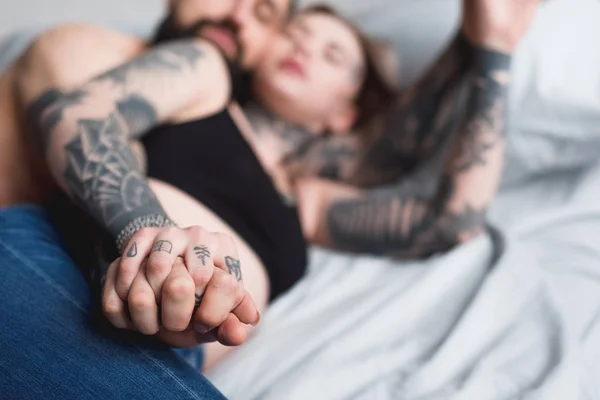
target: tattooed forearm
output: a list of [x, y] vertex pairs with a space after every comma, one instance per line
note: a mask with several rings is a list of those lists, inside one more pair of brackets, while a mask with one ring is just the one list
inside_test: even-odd
[[[27, 112], [28, 121], [33, 128], [32, 132], [36, 135], [48, 136], [52, 134], [58, 124], [63, 120], [65, 112], [72, 110], [74, 106], [83, 105], [93, 96], [98, 89], [104, 91], [104, 102], [114, 102], [114, 107], [122, 116], [127, 128], [126, 134], [135, 136], [143, 133], [157, 123], [157, 107], [151, 103], [161, 103], [157, 101], [150, 101], [160, 96], [156, 89], [168, 83], [167, 80], [191, 71], [204, 53], [202, 49], [195, 43], [186, 41], [173, 43], [145, 53], [132, 61], [96, 77], [80, 89], [65, 93], [54, 88], [47, 91], [29, 105]], [[91, 101], [99, 101], [97, 96]], [[44, 140], [47, 146], [48, 140]]]
[[396, 100], [391, 108], [386, 114], [358, 132], [341, 137], [335, 136], [328, 138], [316, 140], [303, 152], [295, 155], [290, 164], [293, 171], [304, 172], [304, 176], [309, 175], [335, 180], [361, 187], [371, 187], [388, 183], [409, 175], [422, 164], [442, 151], [454, 133], [464, 105], [468, 84], [467, 80], [473, 66], [473, 48], [459, 33], [435, 63], [420, 80], [406, 91], [398, 92]]
[[337, 247], [351, 251], [389, 255], [402, 258], [422, 257], [447, 250], [459, 242], [466, 240], [480, 233], [486, 210], [476, 209], [466, 204], [462, 210], [455, 211], [444, 208], [446, 201], [442, 196], [449, 196], [454, 189], [447, 189], [438, 196], [442, 197], [437, 203], [402, 194], [394, 188], [368, 192], [363, 199], [335, 203], [329, 210], [327, 222], [332, 240]]
[[116, 237], [129, 222], [136, 217], [151, 214], [164, 214], [161, 206], [153, 192], [151, 191], [123, 132], [123, 124], [117, 114], [111, 114], [108, 118], [101, 120], [80, 120], [73, 140], [65, 146], [66, 168], [63, 178], [69, 194], [83, 209], [87, 210]]
[[[420, 196], [407, 190], [407, 185], [377, 189], [365, 192], [361, 198], [333, 203], [328, 209], [327, 220], [329, 235], [335, 245], [348, 250], [409, 257], [424, 256], [447, 249], [478, 234], [483, 228], [486, 208], [493, 198], [500, 178], [503, 149], [503, 120], [509, 73], [510, 56], [481, 50], [475, 56], [475, 66], [468, 80], [468, 98], [465, 111], [458, 124], [443, 166], [443, 172], [436, 191], [431, 197]], [[482, 182], [475, 187], [472, 182]]]
[[[199, 73], [200, 67], [207, 65], [213, 67], [222, 61], [217, 52], [205, 43], [189, 40], [158, 46], [126, 64], [98, 76], [79, 88], [65, 94], [54, 88], [30, 104], [27, 115], [34, 134], [45, 152], [52, 172], [57, 181], [73, 200], [92, 215], [120, 244], [128, 239], [124, 233], [132, 234], [144, 224], [171, 224], [156, 197], [147, 184], [143, 170], [130, 146], [129, 139], [144, 133], [196, 98], [211, 80]], [[211, 55], [205, 65], [205, 50]]]
[[469, 87], [468, 79], [473, 67], [473, 47], [459, 33], [436, 62], [414, 85], [399, 93], [395, 103], [385, 117], [379, 132], [372, 133], [369, 140], [365, 145], [365, 150], [356, 173], [351, 179], [351, 183], [363, 186], [370, 186], [388, 183], [393, 180], [407, 176], [433, 157], [439, 157], [457, 127]]
[[63, 112], [74, 105], [80, 104], [86, 93], [80, 90], [68, 93], [64, 93], [57, 89], [51, 89], [41, 95], [31, 103], [26, 112], [29, 129], [34, 136], [36, 142], [42, 151], [45, 151], [49, 144], [49, 140], [50, 134], [63, 117]]
[[111, 81], [118, 85], [121, 85], [125, 91], [127, 84], [139, 77], [139, 72], [154, 72], [158, 70], [174, 73], [178, 73], [187, 68], [193, 68], [197, 62], [204, 54], [203, 48], [190, 41], [179, 41], [163, 46], [157, 46], [155, 51], [150, 51], [143, 54], [130, 63], [125, 64], [106, 73], [99, 76], [96, 80], [101, 81], [106, 80]]

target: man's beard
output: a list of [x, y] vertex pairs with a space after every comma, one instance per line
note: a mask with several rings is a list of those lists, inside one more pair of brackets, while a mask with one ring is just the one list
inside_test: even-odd
[[231, 36], [235, 44], [236, 49], [236, 53], [233, 59], [227, 57], [217, 44], [214, 45], [221, 50], [226, 57], [228, 61], [240, 66], [244, 51], [238, 36], [238, 31], [235, 25], [226, 20], [222, 21], [216, 21], [205, 19], [200, 19], [190, 26], [186, 27], [179, 26], [176, 22], [173, 13], [170, 13], [163, 21], [160, 25], [157, 31], [150, 42], [151, 46], [174, 40], [199, 37], [209, 41], [211, 39], [203, 37], [198, 34], [202, 30], [207, 27], [215, 27], [227, 31]]
[[236, 26], [226, 21], [221, 22], [204, 19], [199, 20], [194, 24], [189, 27], [181, 27], [176, 22], [172, 12], [162, 22], [150, 42], [151, 46], [162, 44], [169, 41], [188, 38], [198, 37], [198, 33], [205, 27], [212, 26], [226, 30], [231, 34], [236, 46], [236, 54], [234, 59], [229, 58], [220, 48], [216, 43], [215, 45], [223, 54], [229, 66], [229, 70], [232, 81], [232, 96], [241, 104], [245, 103], [250, 97], [250, 83], [251, 77], [249, 71], [242, 67], [243, 52], [243, 48], [237, 34]]

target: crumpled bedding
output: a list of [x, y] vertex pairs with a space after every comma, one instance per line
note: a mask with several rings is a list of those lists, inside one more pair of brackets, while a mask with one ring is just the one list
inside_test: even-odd
[[560, 207], [502, 231], [504, 251], [496, 262], [492, 262], [494, 248], [500, 243], [488, 236], [479, 238], [445, 255], [423, 262], [401, 262], [380, 258], [348, 256], [319, 249], [314, 250], [309, 274], [298, 286], [276, 303], [264, 317], [256, 336], [208, 376], [230, 399], [532, 399], [568, 400], [597, 398], [599, 387], [597, 357], [600, 353], [600, 205], [597, 200], [600, 183], [599, 165], [581, 174], [566, 201]]
[[[600, 234], [600, 51], [596, 43], [600, 35], [600, 3], [592, 0], [558, 0], [545, 3], [514, 59], [508, 130], [507, 163], [502, 189], [489, 214], [490, 222], [500, 230], [503, 241], [484, 236], [439, 257], [421, 262], [401, 262], [383, 258], [357, 257], [314, 248], [310, 269], [305, 279], [267, 312], [256, 336], [208, 376], [229, 398], [250, 400], [299, 399], [528, 399], [571, 400], [600, 398]], [[393, 8], [389, 1], [388, 14], [380, 20], [390, 21], [393, 10], [404, 12], [404, 4], [415, 14], [416, 3], [403, 3]], [[492, 261], [500, 243], [504, 248], [497, 262]]]
[[[357, 399], [472, 399], [476, 400], [499, 399], [588, 400], [600, 398], [600, 238], [600, 51], [596, 43], [600, 35], [600, 3], [594, 0], [554, 0], [545, 4], [514, 59], [510, 106], [506, 172], [500, 194], [490, 210], [489, 221], [498, 228], [502, 241], [487, 234], [442, 256], [419, 262], [401, 262], [383, 258], [341, 254], [313, 248], [308, 275], [291, 291], [277, 301], [265, 315], [256, 335], [207, 377], [232, 400]], [[459, 2], [378, 0], [369, 4], [352, 0], [336, 0], [332, 3], [373, 31], [397, 34], [401, 65], [410, 77], [443, 46], [456, 22]], [[31, 31], [0, 42], [0, 71], [20, 52], [33, 36]], [[401, 44], [420, 39], [424, 42], [409, 50]], [[412, 50], [420, 46], [428, 50], [417, 56]], [[426, 27], [437, 27], [425, 36]]]

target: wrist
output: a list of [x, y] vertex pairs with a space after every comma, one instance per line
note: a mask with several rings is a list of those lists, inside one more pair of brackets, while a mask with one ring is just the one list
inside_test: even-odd
[[127, 224], [118, 234], [116, 240], [116, 245], [120, 255], [122, 253], [124, 248], [134, 234], [140, 230], [146, 228], [156, 228], [177, 226], [174, 222], [167, 217], [161, 214], [145, 214], [147, 215], [138, 216]]
[[477, 50], [484, 50], [493, 52], [503, 54], [507, 56], [511, 56], [514, 51], [516, 47], [516, 43], [511, 43], [504, 40], [497, 39], [492, 37], [486, 38], [475, 38], [466, 31], [468, 30], [464, 27], [460, 29], [460, 35], [461, 39], [474, 49]]
[[497, 48], [483, 44], [478, 44], [473, 41], [461, 30], [457, 40], [460, 44], [461, 47], [467, 47], [470, 49], [469, 56], [475, 71], [486, 74], [491, 71], [506, 70], [507, 72], [510, 68], [512, 60], [512, 53], [498, 50]]
[[484, 74], [484, 75], [492, 71], [509, 71], [511, 66], [512, 58], [511, 54], [507, 53], [504, 53], [483, 47], [476, 48], [473, 54], [473, 64], [475, 71]]

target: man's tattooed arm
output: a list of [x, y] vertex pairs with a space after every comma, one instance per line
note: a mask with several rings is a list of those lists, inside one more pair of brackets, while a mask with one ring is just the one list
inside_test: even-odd
[[41, 96], [29, 106], [28, 116], [32, 129], [46, 156], [53, 176], [70, 197], [100, 223], [115, 238], [125, 239], [126, 234], [138, 225], [148, 223], [161, 225], [169, 223], [164, 211], [145, 180], [143, 170], [129, 144], [129, 139], [140, 135], [169, 118], [191, 102], [205, 99], [209, 93], [218, 99], [220, 91], [224, 107], [228, 94], [227, 73], [220, 55], [211, 45], [189, 40], [158, 46], [137, 58], [94, 79], [77, 89], [64, 94], [55, 90]]
[[468, 240], [482, 231], [487, 207], [494, 197], [501, 176], [504, 144], [503, 131], [504, 114], [509, 76], [510, 56], [483, 50], [479, 50], [474, 56], [475, 67], [469, 77], [466, 109], [445, 158], [442, 175], [433, 196], [418, 193], [417, 187], [407, 184], [369, 190], [355, 195], [334, 198], [322, 206], [323, 224], [316, 234], [316, 241], [350, 251], [393, 255], [403, 257], [419, 257], [446, 250], [458, 243]]

